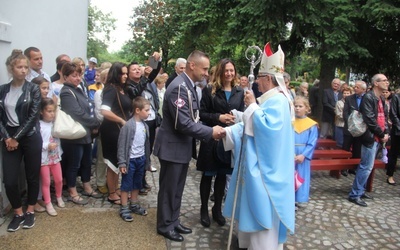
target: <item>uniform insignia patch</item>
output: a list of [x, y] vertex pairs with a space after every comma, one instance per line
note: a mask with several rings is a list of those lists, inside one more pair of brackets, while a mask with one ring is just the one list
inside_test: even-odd
[[175, 106], [176, 104], [178, 108], [182, 108], [185, 104], [185, 101], [183, 99], [179, 98], [175, 101]]

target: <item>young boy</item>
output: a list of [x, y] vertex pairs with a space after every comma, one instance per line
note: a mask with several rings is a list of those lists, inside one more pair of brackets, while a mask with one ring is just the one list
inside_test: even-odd
[[[118, 141], [118, 166], [122, 174], [121, 187], [121, 204], [120, 215], [123, 220], [127, 222], [133, 221], [133, 217], [131, 216], [131, 212], [141, 215], [147, 215], [147, 211], [139, 205], [138, 198], [139, 191], [142, 187], [142, 180], [146, 165], [150, 164], [150, 154], [149, 131], [148, 127], [144, 120], [147, 119], [150, 113], [150, 102], [143, 97], [139, 96], [133, 100], [133, 108], [134, 114], [132, 118], [127, 121], [125, 125], [121, 129]], [[128, 193], [131, 192], [131, 204], [129, 209], [128, 205]]]

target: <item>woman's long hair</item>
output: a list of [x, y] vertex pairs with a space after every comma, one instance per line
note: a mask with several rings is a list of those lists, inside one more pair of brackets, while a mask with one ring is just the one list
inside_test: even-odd
[[122, 69], [123, 67], [127, 67], [126, 64], [125, 64], [121, 62], [114, 62], [110, 68], [107, 75], [106, 83], [105, 83], [106, 85], [111, 84], [112, 84], [118, 88], [123, 89], [123, 84], [121, 81], [122, 73]]
[[225, 59], [221, 59], [217, 65], [216, 68], [214, 75], [213, 82], [211, 82], [212, 88], [212, 92], [213, 96], [216, 92], [216, 91], [223, 88], [223, 82], [225, 75], [225, 69], [227, 64], [230, 63], [234, 66], [235, 71], [235, 75], [232, 81], [231, 82], [231, 87], [234, 88], [238, 83], [238, 81], [236, 67], [233, 61], [227, 58], [223, 58]]

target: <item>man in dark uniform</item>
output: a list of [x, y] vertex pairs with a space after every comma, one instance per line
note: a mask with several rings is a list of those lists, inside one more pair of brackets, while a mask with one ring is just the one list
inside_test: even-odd
[[193, 51], [189, 56], [187, 60], [186, 72], [176, 77], [167, 89], [164, 98], [163, 106], [162, 110], [163, 114], [163, 120], [156, 139], [153, 154], [159, 158], [161, 167], [160, 171], [158, 200], [157, 211], [157, 233], [173, 241], [183, 241], [184, 239], [181, 234], [187, 234], [192, 232], [192, 230], [182, 225], [178, 219], [180, 211], [182, 195], [186, 179], [190, 158], [196, 154], [195, 145], [195, 139], [204, 140], [219, 139], [226, 135], [223, 128], [219, 126], [208, 127], [197, 122], [199, 118], [198, 113], [200, 106], [200, 102], [196, 92], [194, 83], [202, 81], [208, 74], [210, 64], [208, 56], [204, 53], [200, 51]]

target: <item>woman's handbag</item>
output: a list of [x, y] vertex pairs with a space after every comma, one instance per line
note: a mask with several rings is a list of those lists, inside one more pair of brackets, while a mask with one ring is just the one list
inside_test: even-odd
[[220, 163], [226, 165], [231, 166], [231, 150], [227, 151], [225, 151], [222, 140], [217, 140], [219, 141], [214, 141], [213, 146], [213, 155], [215, 160]]
[[[84, 137], [87, 133], [85, 129], [80, 123], [76, 121], [69, 115], [62, 110], [61, 111], [60, 99], [59, 97], [58, 101], [56, 115], [52, 132], [52, 136], [57, 138], [73, 140], [74, 139], [78, 139]], [[75, 97], [76, 98], [75, 94], [70, 90], [70, 91]]]

